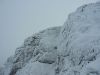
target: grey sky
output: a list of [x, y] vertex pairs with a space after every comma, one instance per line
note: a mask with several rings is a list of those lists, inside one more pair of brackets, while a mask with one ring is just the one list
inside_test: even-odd
[[47, 28], [50, 27], [63, 25], [64, 21], [66, 20], [69, 13], [75, 11], [76, 8], [84, 4], [92, 2], [96, 2], [98, 0], [0, 0], [0, 65], [4, 63], [9, 56], [14, 54], [15, 49], [21, 45], [25, 38], [26, 38], [31, 35], [35, 32], [39, 32], [39, 31]]

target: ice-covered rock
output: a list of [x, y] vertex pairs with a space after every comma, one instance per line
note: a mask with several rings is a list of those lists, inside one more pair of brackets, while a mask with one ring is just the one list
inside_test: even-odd
[[99, 58], [94, 61], [90, 63], [82, 68], [81, 75], [100, 75], [100, 58]]
[[4, 69], [3, 69], [2, 73], [5, 73], [2, 75], [100, 75], [100, 67], [99, 69], [100, 63], [99, 64], [100, 60], [100, 2], [96, 2], [98, 3], [93, 3], [79, 7], [77, 10], [69, 15], [67, 20], [62, 27], [58, 27], [50, 28], [33, 35], [25, 40], [23, 45], [20, 47], [16, 49], [15, 55], [9, 58], [6, 64]]
[[15, 54], [13, 57], [9, 57], [5, 66], [4, 75], [15, 75], [17, 72], [18, 71], [27, 65], [30, 61], [34, 64], [33, 62], [37, 62], [38, 61], [40, 63], [51, 64], [55, 62], [56, 62], [57, 54], [57, 39], [59, 35], [61, 27], [52, 27], [54, 28], [50, 28], [40, 32], [41, 33], [34, 34], [33, 36], [29, 37], [25, 40], [23, 45], [20, 47], [16, 49]]

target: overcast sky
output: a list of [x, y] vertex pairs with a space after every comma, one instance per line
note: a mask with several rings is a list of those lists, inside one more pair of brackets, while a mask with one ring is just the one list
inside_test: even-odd
[[32, 34], [40, 31], [41, 30], [48, 28], [48, 27], [59, 26], [63, 25], [63, 24], [66, 20], [69, 13], [75, 11], [77, 7], [81, 6], [81, 5], [93, 2], [95, 2], [98, 0], [0, 0], [0, 65], [4, 63], [9, 56], [13, 55], [16, 48], [20, 46], [23, 42], [25, 38], [32, 35]]

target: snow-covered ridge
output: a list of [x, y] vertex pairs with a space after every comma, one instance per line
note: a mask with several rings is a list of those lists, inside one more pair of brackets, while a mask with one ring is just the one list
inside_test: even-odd
[[62, 27], [56, 27], [45, 30], [30, 37], [25, 40], [23, 45], [20, 47], [16, 49], [15, 55], [9, 58], [8, 59], [7, 61], [4, 69], [2, 69], [2, 75], [100, 75], [100, 52], [100, 2], [96, 2], [98, 3], [94, 3], [82, 6], [78, 8], [75, 12], [70, 14], [67, 20]]

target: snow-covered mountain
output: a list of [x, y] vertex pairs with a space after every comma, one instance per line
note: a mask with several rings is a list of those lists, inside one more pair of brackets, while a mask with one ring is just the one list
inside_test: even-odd
[[100, 34], [100, 2], [96, 2], [98, 3], [93, 3], [79, 7], [77, 10], [69, 15], [67, 20], [62, 27], [56, 27], [50, 28], [33, 35], [29, 37], [25, 40], [23, 45], [16, 49], [15, 54], [14, 56], [9, 57], [6, 63], [5, 62], [5, 67], [1, 69], [0, 74], [1, 75], [100, 75]]

